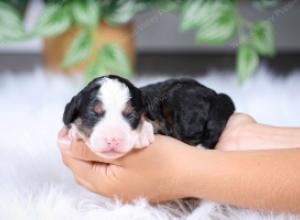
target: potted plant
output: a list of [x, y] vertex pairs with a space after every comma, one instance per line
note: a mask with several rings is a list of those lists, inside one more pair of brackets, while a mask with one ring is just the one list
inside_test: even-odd
[[[131, 20], [136, 14], [145, 10], [158, 9], [164, 12], [180, 14], [181, 18], [180, 31], [187, 31], [191, 29], [196, 29], [196, 42], [217, 45], [233, 41], [233, 46], [237, 48], [237, 72], [239, 80], [243, 83], [255, 70], [259, 61], [259, 56], [272, 56], [274, 52], [274, 37], [272, 25], [268, 20], [252, 22], [246, 19], [239, 13], [239, 0], [226, 0], [222, 1], [210, 0], [91, 0], [45, 0], [45, 6], [32, 30], [24, 30], [20, 13], [12, 2], [0, 1], [0, 42], [22, 40], [35, 37], [43, 37], [45, 42], [44, 55], [46, 65], [52, 69], [62, 69], [66, 71], [80, 70], [85, 69], [85, 77], [88, 81], [101, 73], [116, 72], [126, 77], [131, 77], [135, 56]], [[275, 0], [258, 0], [254, 1], [256, 7], [264, 8], [273, 6], [278, 2]]]

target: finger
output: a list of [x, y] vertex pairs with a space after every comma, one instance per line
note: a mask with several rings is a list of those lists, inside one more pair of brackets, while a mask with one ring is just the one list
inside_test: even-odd
[[[108, 166], [115, 166], [113, 165], [109, 165], [102, 163], [98, 163], [79, 160], [68, 156], [69, 155], [63, 155], [63, 160], [66, 165], [71, 169], [75, 177], [76, 181], [88, 189], [94, 192], [104, 195], [108, 196], [110, 191], [111, 192], [113, 191], [109, 188], [112, 184], [112, 174], [108, 170], [112, 168]], [[101, 180], [101, 184], [99, 187], [99, 178]]]
[[75, 175], [91, 183], [98, 177], [104, 180], [107, 179], [107, 173], [108, 175], [107, 169], [109, 165], [104, 163], [100, 163], [87, 161], [79, 160], [75, 158], [73, 158], [67, 155], [63, 155], [63, 160], [66, 165], [70, 168]]
[[77, 184], [78, 184], [90, 191], [100, 195], [108, 197], [112, 197], [111, 193], [109, 192], [111, 191], [104, 190], [104, 187], [102, 182], [100, 186], [98, 184], [98, 187], [94, 187], [94, 185], [82, 178], [74, 175], [74, 178]]
[[60, 148], [63, 149], [68, 149], [70, 147], [71, 141], [70, 136], [69, 138], [68, 131], [69, 131], [67, 127], [64, 126], [59, 132], [58, 135], [57, 143]]
[[86, 161], [97, 161], [102, 162], [102, 158], [98, 156], [93, 152], [90, 149], [85, 143], [83, 140], [74, 140], [74, 138], [71, 142], [70, 149], [64, 153], [67, 153], [74, 158]]
[[68, 132], [68, 128], [65, 126], [59, 131], [58, 135], [58, 139], [62, 137], [67, 136]]
[[78, 176], [74, 175], [74, 178], [77, 183], [85, 188], [90, 191], [95, 192], [95, 189], [92, 184], [88, 182], [82, 178]]
[[81, 177], [83, 175], [80, 173], [85, 173], [91, 170], [92, 170], [92, 163], [94, 162], [86, 161], [85, 161], [71, 157], [70, 155], [63, 152], [62, 153], [62, 159], [65, 165], [71, 169], [73, 173], [77, 176], [79, 173]]

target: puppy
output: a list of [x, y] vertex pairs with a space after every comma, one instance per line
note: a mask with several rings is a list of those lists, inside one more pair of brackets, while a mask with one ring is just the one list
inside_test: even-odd
[[74, 138], [79, 138], [83, 139], [93, 152], [107, 159], [114, 159], [122, 156], [134, 148], [141, 148], [146, 146], [153, 142], [154, 138], [154, 133], [152, 125], [143, 118], [144, 112], [144, 107], [141, 90], [140, 90], [127, 80], [117, 76], [112, 75], [97, 78], [92, 81], [69, 102], [66, 107], [64, 112], [63, 119], [64, 124], [70, 129], [69, 134]]
[[212, 149], [217, 142], [220, 135], [225, 126], [228, 119], [234, 111], [234, 104], [228, 96], [223, 94], [219, 94], [191, 79], [174, 79], [146, 86], [139, 89], [134, 86], [130, 81], [115, 75], [110, 75], [97, 78], [91, 82], [70, 101], [67, 105], [64, 112], [63, 119], [64, 124], [70, 129], [69, 135], [75, 138], [81, 138], [93, 152], [107, 159], [114, 159], [124, 155], [133, 149], [146, 147], [154, 141], [154, 134], [161, 134], [171, 136], [191, 145], [195, 146], [200, 144], [205, 147]]

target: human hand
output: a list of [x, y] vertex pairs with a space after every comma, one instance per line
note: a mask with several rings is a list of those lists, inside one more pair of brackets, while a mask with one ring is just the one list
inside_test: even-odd
[[81, 140], [70, 140], [67, 134], [68, 130], [64, 127], [59, 134], [59, 143], [64, 163], [71, 169], [78, 183], [91, 191], [108, 197], [112, 197], [116, 196], [124, 201], [130, 201], [139, 197], [145, 197], [152, 202], [158, 202], [171, 200], [188, 196], [187, 188], [183, 187], [186, 173], [184, 169], [191, 164], [189, 162], [190, 154], [199, 150], [191, 147], [175, 139], [169, 137], [157, 135], [153, 144], [142, 150], [135, 150], [131, 152], [124, 157], [111, 161], [106, 160], [93, 153]]
[[[65, 127], [59, 134], [59, 142], [63, 160], [74, 174], [76, 180], [82, 185], [92, 191], [110, 197], [116, 196], [124, 201], [130, 201], [141, 196], [145, 197], [151, 202], [161, 202], [186, 197], [197, 197], [226, 204], [249, 208], [299, 213], [299, 194], [296, 190], [300, 180], [296, 174], [299, 161], [299, 149], [293, 149], [244, 152], [239, 151], [230, 153], [221, 150], [232, 149], [239, 149], [243, 143], [249, 143], [247, 148], [256, 147], [273, 146], [277, 143], [278, 147], [286, 146], [286, 148], [299, 147], [299, 128], [275, 128], [258, 124], [250, 116], [234, 114], [229, 121], [216, 147], [220, 150], [200, 150], [187, 145], [170, 137], [156, 136], [155, 142], [146, 149], [133, 151], [124, 157], [113, 161], [106, 161], [93, 153], [89, 149], [81, 140], [69, 140], [67, 135], [68, 131]], [[253, 179], [253, 175], [262, 180], [258, 184]], [[264, 141], [251, 140], [256, 136]], [[270, 140], [275, 133], [275, 140]], [[280, 193], [274, 194], [274, 190], [285, 194]], [[239, 178], [243, 175], [244, 182]], [[257, 200], [265, 202], [259, 204]], [[278, 142], [279, 133], [282, 133]], [[283, 195], [287, 200], [282, 200]], [[245, 176], [245, 169], [248, 171]]]
[[249, 138], [245, 137], [245, 131], [250, 127], [256, 124], [257, 124], [254, 118], [247, 114], [241, 113], [234, 113], [229, 119], [225, 128], [220, 137], [215, 149], [228, 151], [235, 150], [247, 150], [252, 149], [246, 146], [250, 145], [248, 143], [252, 140]]
[[[187, 186], [189, 181], [193, 181], [187, 175], [187, 170], [192, 170], [195, 165], [190, 161], [191, 157], [200, 152], [200, 150], [185, 144], [171, 137], [156, 135], [154, 143], [142, 150], [135, 150], [123, 157], [112, 161], [102, 158], [95, 154], [86, 146], [82, 140], [78, 139], [71, 140], [67, 129], [63, 128], [59, 134], [59, 143], [64, 163], [71, 169], [77, 182], [86, 188], [96, 193], [110, 197], [116, 196], [125, 201], [129, 201], [142, 196], [153, 202], [164, 201], [185, 197], [190, 197], [194, 195]], [[230, 119], [216, 147], [218, 150], [234, 150], [240, 148], [238, 140], [238, 136], [241, 129], [245, 126], [256, 122], [250, 116], [243, 114], [234, 114]]]

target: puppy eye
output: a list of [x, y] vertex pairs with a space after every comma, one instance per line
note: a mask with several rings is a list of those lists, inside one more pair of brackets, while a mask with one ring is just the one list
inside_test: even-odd
[[133, 108], [129, 105], [128, 104], [122, 112], [123, 116], [126, 117], [130, 117], [133, 113]]
[[133, 114], [133, 112], [124, 112], [122, 113], [124, 117], [128, 118], [132, 116]]
[[101, 104], [99, 103], [97, 103], [94, 108], [94, 112], [98, 115], [100, 116], [104, 115], [105, 112], [104, 109], [103, 109]]

